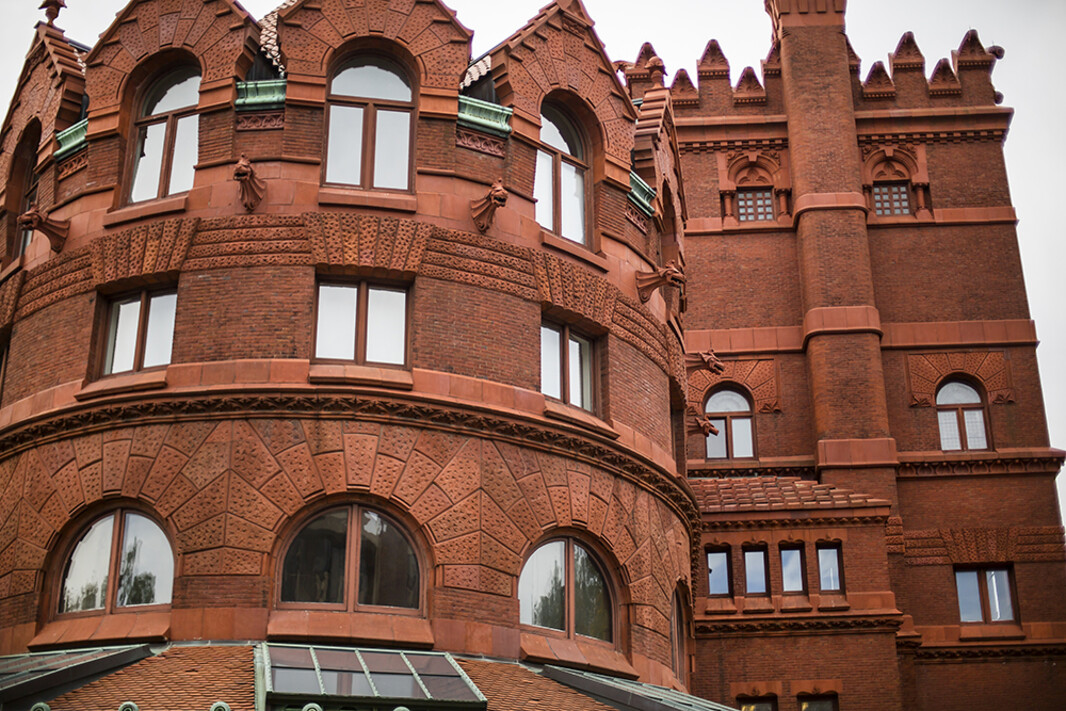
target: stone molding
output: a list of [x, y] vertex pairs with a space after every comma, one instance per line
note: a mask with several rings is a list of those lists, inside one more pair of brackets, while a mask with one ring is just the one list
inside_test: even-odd
[[[821, 527], [830, 526], [866, 526], [873, 525], [882, 526], [888, 518], [886, 505], [884, 514], [849, 515], [837, 515], [837, 510], [804, 509], [802, 517], [795, 517], [795, 511], [789, 510], [751, 512], [747, 515], [756, 515], [760, 518], [738, 520], [729, 518], [718, 520], [703, 520], [701, 530], [705, 532], [715, 531], [778, 528], [798, 528], [807, 529], [814, 525]], [[736, 514], [715, 514], [719, 515], [734, 516]]]
[[807, 618], [777, 619], [769, 619], [746, 621], [723, 621], [719, 622], [699, 621], [695, 624], [697, 638], [704, 638], [736, 635], [755, 635], [766, 634], [771, 635], [783, 632], [794, 632], [849, 633], [857, 631], [894, 633], [900, 629], [903, 623], [902, 615], [878, 615], [866, 617], [846, 617], [826, 616]]
[[1066, 644], [1054, 644], [1052, 645], [1012, 645], [948, 647], [939, 648], [935, 647], [920, 647], [912, 652], [917, 662], [930, 661], [950, 661], [978, 659], [1019, 658], [1035, 658], [1053, 656], [1057, 657], [1066, 656]]
[[1021, 456], [999, 453], [976, 453], [967, 458], [951, 459], [944, 458], [942, 452], [936, 452], [921, 460], [907, 461], [908, 453], [902, 453], [898, 473], [899, 477], [923, 477], [985, 475], [998, 475], [1043, 473], [1054, 475], [1063, 464], [1063, 454], [1057, 450], [1047, 450], [1045, 454], [1036, 454]]
[[964, 374], [979, 381], [985, 390], [986, 405], [997, 405], [1015, 402], [1009, 361], [1004, 351], [964, 351], [909, 354], [906, 361], [907, 378], [911, 407], [932, 407], [935, 403], [935, 396], [938, 385], [951, 375]]

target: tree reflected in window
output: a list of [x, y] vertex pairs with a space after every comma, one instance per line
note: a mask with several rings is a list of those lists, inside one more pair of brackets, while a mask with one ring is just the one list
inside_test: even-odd
[[551, 541], [540, 546], [529, 558], [523, 568], [519, 581], [520, 620], [523, 624], [610, 641], [612, 637], [612, 605], [607, 583], [600, 566], [586, 548], [570, 539]]

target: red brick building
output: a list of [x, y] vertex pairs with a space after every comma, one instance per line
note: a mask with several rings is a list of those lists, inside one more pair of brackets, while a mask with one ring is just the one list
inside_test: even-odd
[[[426, 698], [461, 676], [484, 693], [476, 708], [599, 708], [610, 696], [582, 685], [634, 678], [744, 709], [969, 709], [981, 705], [1057, 709], [1066, 691], [1066, 553], [1053, 484], [1063, 453], [1050, 449], [1001, 147], [1012, 112], [1001, 106], [989, 76], [1000, 52], [971, 33], [931, 73], [911, 36], [864, 77], [844, 34], [844, 1], [767, 0], [775, 35], [760, 74], [746, 69], [735, 87], [717, 42], [708, 43], [695, 78], [680, 70], [665, 87], [663, 63], [648, 44], [634, 63], [610, 61], [580, 0], [557, 0], [482, 58], [470, 57], [470, 33], [439, 0], [290, 0], [259, 22], [231, 0], [132, 0], [92, 48], [40, 23], [0, 136], [2, 255], [0, 307], [0, 653], [19, 656], [0, 665], [39, 663], [42, 653], [149, 643], [172, 645], [158, 656], [107, 657], [127, 667], [87, 686], [0, 689], [4, 702], [48, 700], [54, 709], [161, 705], [158, 678], [237, 708], [275, 708], [357, 691], [326, 690], [359, 648], [401, 649]], [[438, 651], [461, 659], [437, 674]], [[383, 669], [400, 657], [378, 652]]]

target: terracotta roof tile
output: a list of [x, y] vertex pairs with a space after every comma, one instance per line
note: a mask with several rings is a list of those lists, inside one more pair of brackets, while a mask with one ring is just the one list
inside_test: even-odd
[[189, 711], [195, 709], [206, 711], [216, 701], [225, 701], [233, 711], [255, 711], [254, 694], [254, 662], [252, 646], [192, 646], [171, 648], [156, 656], [149, 657], [76, 690], [62, 695], [50, 702], [52, 711], [114, 711], [123, 701], [132, 701], [145, 711]]
[[612, 707], [602, 704], [581, 693], [516, 664], [468, 660], [458, 660], [460, 665], [489, 701], [487, 711], [615, 711]]
[[702, 512], [709, 513], [756, 511], [811, 510], [845, 508], [860, 508], [888, 506], [888, 501], [874, 498], [868, 495], [796, 477], [769, 477], [715, 478], [698, 478], [689, 480]]

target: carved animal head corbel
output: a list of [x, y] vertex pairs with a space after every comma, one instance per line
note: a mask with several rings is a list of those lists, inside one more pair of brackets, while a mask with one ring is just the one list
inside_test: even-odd
[[687, 369], [693, 369], [706, 370], [715, 375], [723, 373], [725, 368], [724, 364], [714, 351], [710, 350], [685, 355], [685, 361]]
[[700, 434], [705, 437], [719, 434], [719, 430], [711, 423], [711, 419], [704, 413], [690, 404], [687, 409], [690, 416], [689, 425], [688, 429], [691, 434]]
[[494, 182], [484, 197], [471, 201], [471, 212], [475, 225], [482, 234], [491, 226], [496, 210], [506, 205], [509, 194], [503, 184], [502, 176]]
[[20, 229], [29, 229], [41, 232], [48, 238], [52, 250], [57, 253], [62, 250], [69, 231], [70, 222], [65, 220], [57, 220], [50, 218], [47, 214], [42, 212], [36, 204], [31, 204], [30, 208], [17, 218], [17, 224]]
[[685, 275], [676, 262], [670, 261], [663, 267], [658, 268], [650, 272], [637, 272], [636, 279], [638, 294], [642, 302], [647, 302], [655, 290], [663, 286], [669, 285], [681, 288], [685, 285]]
[[242, 154], [234, 169], [233, 177], [240, 185], [241, 202], [248, 212], [255, 211], [265, 195], [266, 189], [266, 183], [255, 174], [254, 168], [246, 155]]

